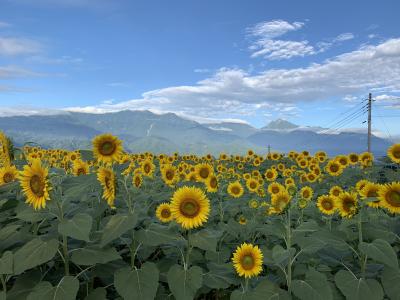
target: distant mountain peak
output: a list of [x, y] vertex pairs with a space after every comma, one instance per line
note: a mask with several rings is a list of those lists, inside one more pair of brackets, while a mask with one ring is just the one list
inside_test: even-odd
[[264, 127], [261, 129], [278, 130], [288, 130], [298, 128], [299, 126], [288, 121], [283, 119], [279, 119], [272, 121]]

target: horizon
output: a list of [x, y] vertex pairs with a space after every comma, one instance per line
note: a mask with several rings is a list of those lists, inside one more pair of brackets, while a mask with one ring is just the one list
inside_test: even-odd
[[[275, 119], [283, 119], [302, 126], [329, 127], [336, 131], [344, 129], [365, 129], [366, 114], [361, 107], [369, 92], [373, 95], [373, 130], [391, 141], [400, 135], [400, 36], [396, 29], [400, 24], [395, 12], [400, 9], [400, 3], [388, 0], [384, 6], [374, 3], [337, 1], [331, 4], [322, 4], [315, 1], [300, 4], [288, 0], [281, 3], [267, 3], [260, 1], [233, 4], [228, 1], [193, 3], [178, 1], [167, 2], [91, 1], [60, 0], [56, 3], [46, 0], [2, 1], [0, 13], [0, 115], [30, 114], [63, 111], [102, 113], [126, 110], [148, 110], [154, 113], [171, 113], [202, 123], [224, 121], [243, 122], [259, 129]], [[342, 22], [335, 22], [339, 13]], [[345, 115], [351, 116], [339, 124]], [[232, 9], [225, 10], [229, 3]], [[288, 3], [292, 9], [286, 10]], [[75, 25], [71, 28], [71, 19]]]

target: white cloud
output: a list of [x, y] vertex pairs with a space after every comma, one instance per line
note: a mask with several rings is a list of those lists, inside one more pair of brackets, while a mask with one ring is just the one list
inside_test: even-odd
[[29, 39], [24, 38], [6, 37], [0, 37], [0, 55], [9, 56], [29, 54], [33, 54], [38, 53], [42, 51], [42, 45], [36, 41]]
[[11, 24], [6, 22], [0, 21], [0, 29], [3, 28], [11, 27]]
[[339, 35], [332, 41], [336, 42], [340, 42], [353, 39], [354, 37], [355, 36], [351, 33], [343, 33]]
[[304, 23], [300, 22], [296, 22], [290, 23], [286, 21], [282, 20], [274, 20], [267, 22], [261, 22], [252, 27], [247, 29], [248, 33], [252, 36], [263, 39], [273, 39], [277, 37], [281, 36], [287, 33], [287, 32], [294, 31], [298, 30], [304, 26]]
[[302, 57], [309, 55], [315, 54], [314, 47], [308, 44], [308, 41], [301, 41], [299, 42], [295, 41], [275, 40], [259, 40], [251, 47], [256, 51], [251, 54], [252, 58], [261, 56], [267, 59], [272, 60], [290, 59], [290, 58], [299, 56]]
[[35, 77], [44, 75], [44, 74], [25, 69], [20, 67], [14, 66], [2, 66], [4, 67], [0, 67], [0, 79], [10, 79], [22, 77]]
[[79, 64], [83, 62], [83, 59], [78, 57], [73, 57], [65, 55], [57, 58], [52, 58], [40, 55], [34, 55], [27, 58], [28, 61], [36, 63], [47, 64], [55, 64], [53, 65], [62, 64]]
[[151, 109], [162, 112], [173, 112], [183, 115], [192, 115], [202, 118], [222, 118], [228, 116], [235, 118], [241, 118], [257, 114], [261, 115], [276, 110], [283, 113], [297, 112], [287, 107], [296, 107], [298, 102], [321, 101], [334, 97], [342, 98], [348, 95], [364, 94], [369, 90], [375, 89], [384, 90], [388, 93], [392, 91], [400, 90], [400, 39], [391, 39], [377, 45], [365, 46], [357, 50], [334, 57], [319, 64], [312, 64], [308, 67], [288, 69], [274, 69], [256, 74], [251, 74], [241, 69], [233, 69], [223, 68], [219, 70], [212, 76], [200, 81], [194, 85], [168, 87], [143, 93], [141, 99], [131, 100], [109, 105], [103, 104], [96, 106], [71, 108], [75, 111], [98, 112], [116, 111], [126, 109]]

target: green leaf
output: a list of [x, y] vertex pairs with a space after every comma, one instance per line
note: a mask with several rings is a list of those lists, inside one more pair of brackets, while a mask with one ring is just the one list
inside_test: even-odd
[[218, 240], [222, 235], [222, 231], [214, 231], [207, 229], [203, 229], [190, 236], [190, 240], [191, 244], [192, 245], [199, 248], [204, 250], [215, 251], [217, 246]]
[[383, 299], [384, 294], [381, 285], [376, 280], [372, 279], [366, 279], [358, 278], [348, 271], [341, 270], [335, 274], [335, 282], [337, 286], [344, 295], [347, 300], [378, 300]]
[[385, 291], [387, 295], [390, 299], [395, 300], [400, 300], [400, 270], [398, 269], [394, 269], [385, 267], [385, 268], [382, 274], [382, 283]]
[[16, 277], [16, 280], [12, 288], [8, 291], [7, 292], [7, 300], [26, 300], [27, 297], [31, 291], [40, 281], [40, 279], [42, 275], [40, 271], [36, 270], [31, 270]]
[[44, 281], [40, 282], [28, 296], [26, 300], [38, 300], [36, 299], [45, 300], [72, 300], [76, 299], [76, 297], [79, 287], [79, 281], [75, 277], [71, 276], [64, 276], [60, 281], [57, 286], [52, 287], [51, 283]]
[[48, 241], [42, 241], [39, 237], [30, 241], [14, 253], [14, 274], [17, 275], [29, 269], [33, 268], [46, 262], [52, 259], [56, 253], [59, 245], [57, 240], [53, 239]]
[[275, 264], [283, 266], [283, 267], [287, 265], [289, 261], [289, 258], [293, 257], [295, 255], [296, 251], [296, 249], [295, 248], [291, 248], [288, 250], [279, 245], [275, 245], [272, 250], [272, 257]]
[[325, 275], [312, 269], [310, 269], [306, 274], [305, 280], [293, 280], [292, 285], [293, 292], [299, 299], [304, 300], [318, 300], [322, 299], [327, 300], [331, 300], [333, 299], [331, 290], [329, 284]]
[[103, 249], [93, 246], [90, 247], [77, 249], [72, 252], [71, 261], [78, 265], [87, 265], [104, 264], [121, 258], [117, 251], [113, 248], [105, 248]]
[[275, 284], [267, 279], [263, 280], [263, 282], [262, 280], [250, 294], [249, 298], [245, 298], [245, 299], [254, 300], [262, 299], [271, 300], [289, 300], [290, 298], [287, 292], [281, 289]]
[[119, 238], [122, 235], [129, 230], [135, 227], [137, 220], [137, 215], [130, 215], [118, 214], [111, 217], [103, 230], [103, 232], [101, 240], [100, 247], [103, 247], [115, 239]]
[[13, 272], [13, 254], [11, 251], [7, 251], [3, 253], [3, 255], [0, 260], [0, 274], [12, 274]]
[[202, 270], [199, 266], [194, 266], [187, 270], [179, 265], [175, 265], [170, 268], [167, 275], [169, 287], [174, 296], [178, 300], [193, 300], [197, 291], [202, 285]]
[[114, 275], [114, 285], [118, 293], [125, 299], [139, 300], [148, 299], [154, 299], [157, 291], [159, 275], [159, 271], [154, 263], [147, 262], [143, 264], [141, 269], [122, 268], [116, 271]]
[[220, 265], [213, 263], [208, 263], [207, 266], [209, 270], [204, 276], [204, 285], [210, 288], [215, 289], [226, 289], [231, 285], [237, 283], [237, 277], [234, 271], [234, 269], [230, 263]]
[[89, 214], [79, 213], [74, 215], [72, 219], [68, 220], [64, 220], [58, 224], [58, 230], [61, 235], [65, 235], [78, 240], [89, 241], [89, 236], [92, 226], [92, 218]]
[[0, 291], [0, 300], [6, 300], [6, 294], [3, 290], [1, 293]]
[[86, 300], [107, 300], [106, 296], [107, 294], [106, 289], [102, 287], [99, 287], [92, 291], [85, 299]]
[[370, 258], [376, 261], [384, 264], [390, 267], [398, 268], [398, 261], [396, 253], [388, 242], [384, 240], [380, 239], [375, 239], [372, 243], [368, 243], [362, 242], [359, 247], [360, 251], [365, 254]]
[[175, 242], [185, 242], [184, 238], [177, 232], [173, 232], [169, 227], [157, 224], [158, 223], [151, 223], [148, 228], [139, 230], [140, 231], [135, 232], [135, 239], [145, 245], [154, 246], [158, 246], [163, 244], [167, 244]]
[[0, 241], [2, 241], [6, 239], [16, 232], [21, 226], [22, 225], [10, 225], [5, 227], [1, 229], [0, 230]]

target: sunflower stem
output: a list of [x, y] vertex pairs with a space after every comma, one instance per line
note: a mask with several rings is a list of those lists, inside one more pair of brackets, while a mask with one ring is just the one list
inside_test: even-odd
[[[68, 276], [69, 276], [69, 261], [68, 246], [68, 242], [67, 237], [64, 233], [62, 236], [62, 242], [64, 261], [64, 267], [65, 275]], [[60, 201], [56, 201], [57, 206], [59, 211], [59, 218], [60, 222], [62, 222], [64, 218], [64, 215], [62, 207], [59, 202]]]
[[[290, 203], [289, 206], [287, 210], [287, 224], [286, 241], [287, 251], [290, 251], [291, 245], [291, 212], [290, 207], [291, 209]], [[293, 261], [291, 257], [289, 257], [289, 260], [287, 268], [287, 284], [289, 295], [291, 295], [291, 291], [292, 273], [292, 263]]]
[[245, 278], [245, 293], [247, 293], [248, 289], [249, 282], [249, 278]]
[[6, 295], [7, 292], [7, 288], [6, 283], [4, 276], [5, 275], [1, 275], [0, 277], [3, 289], [3, 291]]
[[192, 249], [191, 246], [191, 241], [190, 236], [191, 238], [190, 232], [191, 234], [190, 230], [188, 230], [187, 237], [187, 247], [186, 258], [184, 263], [184, 267], [186, 271], [189, 269], [190, 255]]
[[[363, 241], [362, 222], [362, 211], [361, 208], [358, 214], [358, 223], [359, 247]], [[361, 272], [362, 278], [365, 278], [365, 271], [367, 258], [366, 255], [362, 254], [360, 256], [359, 254], [360, 260]]]

